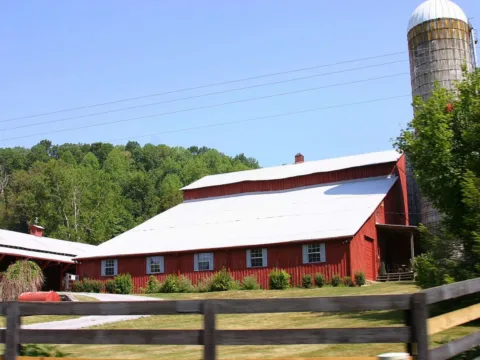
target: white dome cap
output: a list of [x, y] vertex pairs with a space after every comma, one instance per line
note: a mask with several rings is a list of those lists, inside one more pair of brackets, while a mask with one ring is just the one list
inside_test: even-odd
[[408, 26], [408, 31], [420, 24], [431, 20], [445, 18], [461, 20], [468, 24], [468, 19], [466, 15], [463, 11], [458, 5], [453, 2], [449, 0], [427, 0], [417, 7], [410, 18]]

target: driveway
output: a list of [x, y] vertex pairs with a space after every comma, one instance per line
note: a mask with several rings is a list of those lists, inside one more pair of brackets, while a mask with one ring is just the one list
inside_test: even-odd
[[[128, 316], [120, 316], [117, 315], [113, 316], [86, 316], [74, 319], [65, 320], [34, 324], [22, 326], [25, 329], [79, 329], [123, 321], [133, 320], [148, 316], [150, 315]], [[157, 301], [160, 299], [140, 296], [129, 295], [107, 294], [77, 293], [75, 294], [83, 295], [95, 298], [100, 301]], [[76, 295], [68, 293], [69, 295]]]

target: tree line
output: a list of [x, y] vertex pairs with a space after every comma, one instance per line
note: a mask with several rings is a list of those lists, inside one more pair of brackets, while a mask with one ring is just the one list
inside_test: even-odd
[[29, 149], [22, 147], [0, 148], [0, 228], [28, 233], [28, 225], [36, 222], [45, 227], [47, 236], [72, 241], [99, 244], [182, 202], [183, 197], [180, 188], [207, 175], [259, 168], [258, 161], [243, 154], [231, 157], [211, 148], [194, 146], [187, 148], [147, 144], [143, 146], [136, 142], [129, 142], [125, 145], [114, 145], [107, 143], [53, 145], [51, 141], [44, 140]]

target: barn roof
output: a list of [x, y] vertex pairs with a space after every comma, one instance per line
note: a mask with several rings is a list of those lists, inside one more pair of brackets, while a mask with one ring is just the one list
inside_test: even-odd
[[182, 188], [182, 190], [188, 190], [207, 187], [237, 183], [247, 181], [262, 181], [282, 179], [312, 174], [317, 173], [321, 173], [363, 166], [394, 162], [398, 161], [401, 156], [401, 154], [394, 150], [377, 152], [359, 155], [343, 157], [314, 161], [310, 161], [299, 164], [293, 164], [250, 170], [222, 174], [206, 176], [191, 184]]
[[44, 237], [40, 237], [28, 234], [4, 230], [0, 229], [0, 253], [9, 255], [27, 257], [69, 263], [73, 263], [73, 258], [77, 256], [84, 256], [95, 248], [95, 246], [86, 244], [55, 239]]
[[356, 233], [379, 205], [397, 179], [393, 176], [333, 183], [281, 191], [251, 193], [198, 200], [187, 201], [96, 247], [87, 257], [108, 257], [122, 255], [175, 252], [234, 247], [254, 246], [288, 242], [352, 236]]

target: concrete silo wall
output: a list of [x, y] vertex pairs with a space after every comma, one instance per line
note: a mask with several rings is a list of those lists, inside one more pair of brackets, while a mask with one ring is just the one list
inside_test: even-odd
[[[470, 25], [460, 20], [448, 19], [435, 19], [418, 25], [409, 31], [408, 36], [412, 93], [413, 97], [420, 96], [425, 100], [429, 97], [437, 81], [441, 87], [452, 89], [457, 81], [462, 79], [462, 67], [466, 65], [468, 72], [474, 68], [471, 44], [471, 30]], [[410, 215], [413, 224], [423, 223], [428, 228], [435, 231], [440, 219], [440, 214], [434, 208], [427, 199], [420, 195], [413, 177], [412, 168], [407, 164], [408, 191]]]

